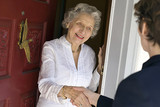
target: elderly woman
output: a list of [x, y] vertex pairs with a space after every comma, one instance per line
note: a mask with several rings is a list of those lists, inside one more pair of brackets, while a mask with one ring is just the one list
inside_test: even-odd
[[38, 85], [40, 93], [39, 101], [38, 102], [37, 107], [76, 107], [71, 104], [70, 100], [72, 100], [81, 92], [73, 90], [73, 86], [81, 86], [89, 89], [93, 91], [95, 91], [97, 88], [99, 81], [99, 74], [97, 71], [97, 68], [100, 72], [101, 66], [100, 62], [98, 66], [95, 70], [96, 60], [95, 54], [94, 52], [88, 45], [84, 44], [90, 37], [94, 37], [99, 29], [100, 25], [101, 16], [101, 12], [94, 7], [87, 4], [81, 3], [77, 5], [77, 6], [66, 13], [64, 19], [62, 23], [63, 27], [67, 29], [68, 31], [66, 35], [64, 35], [58, 39], [53, 40], [46, 42], [45, 42], [42, 53], [42, 59], [41, 72], [40, 70]]
[[[143, 49], [147, 52], [149, 53], [150, 59], [143, 64], [142, 70], [129, 76], [129, 77], [123, 80], [118, 87], [115, 97], [115, 99], [113, 100], [109, 98], [90, 91], [84, 88], [74, 88], [76, 89], [83, 92], [87, 97], [89, 100], [88, 104], [89, 103], [98, 107], [160, 107], [160, 55], [160, 0], [139, 0], [139, 2], [135, 4], [135, 14], [138, 18], [137, 22], [138, 20], [139, 29], [138, 29], [141, 40], [141, 42]], [[80, 100], [85, 96], [82, 94], [75, 100], [71, 103], [76, 104], [81, 107], [82, 104], [85, 107], [91, 107], [85, 104], [83, 100]]]

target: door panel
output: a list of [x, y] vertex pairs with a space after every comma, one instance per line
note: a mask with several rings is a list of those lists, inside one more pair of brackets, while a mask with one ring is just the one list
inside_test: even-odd
[[4, 78], [9, 77], [9, 70], [11, 67], [12, 66], [8, 63], [11, 62], [11, 58], [10, 49], [12, 48], [11, 45], [12, 47], [11, 39], [13, 39], [11, 35], [12, 33], [13, 35], [13, 30], [12, 32], [13, 27], [12, 26], [14, 22], [12, 20], [8, 19], [0, 19], [0, 57], [1, 55], [0, 60], [0, 78]]
[[[37, 83], [38, 75], [40, 67], [40, 64], [41, 52], [44, 41], [52, 38], [54, 38], [46, 35], [51, 34], [53, 34], [53, 29], [56, 5], [57, 1], [55, 0], [0, 0], [0, 107], [35, 107], [36, 103]], [[28, 22], [28, 31], [26, 40], [31, 39], [32, 39], [32, 41], [28, 43], [30, 53], [30, 57], [31, 61], [30, 64], [27, 60], [26, 55], [24, 49], [20, 49], [18, 42], [20, 38], [20, 26], [21, 22], [26, 20], [27, 18]]]
[[[32, 42], [29, 43], [30, 51], [31, 55], [30, 53], [30, 57], [32, 64], [28, 63], [27, 59], [24, 57], [24, 63], [23, 72], [27, 72], [32, 70], [33, 71], [38, 70], [40, 61], [40, 56], [42, 45], [42, 41], [44, 41], [45, 34], [42, 32], [46, 32], [46, 28], [47, 22], [41, 23], [36, 23], [33, 22], [29, 23], [28, 27], [29, 29], [27, 39], [32, 39]], [[23, 57], [24, 55], [25, 57], [25, 52], [23, 50]]]

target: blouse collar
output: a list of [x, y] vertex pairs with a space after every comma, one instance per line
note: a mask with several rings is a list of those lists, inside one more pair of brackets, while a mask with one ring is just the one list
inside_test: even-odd
[[[66, 39], [66, 35], [64, 35], [60, 37], [60, 42], [66, 47], [71, 47], [71, 43]], [[81, 50], [83, 48], [84, 44], [81, 44]]]

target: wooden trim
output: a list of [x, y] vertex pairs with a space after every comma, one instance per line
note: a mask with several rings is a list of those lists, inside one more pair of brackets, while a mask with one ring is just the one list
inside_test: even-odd
[[[104, 60], [105, 58], [105, 55], [107, 42], [108, 32], [109, 24], [110, 16], [111, 8], [112, 0], [108, 0], [108, 1], [106, 5], [106, 9], [107, 13], [106, 18], [106, 25], [105, 29], [106, 27], [105, 31], [104, 44], [103, 58]], [[98, 90], [98, 93], [102, 92], [101, 91], [102, 80], [103, 74], [102, 76], [101, 74], [100, 79]], [[103, 65], [104, 65], [104, 61], [103, 59]]]

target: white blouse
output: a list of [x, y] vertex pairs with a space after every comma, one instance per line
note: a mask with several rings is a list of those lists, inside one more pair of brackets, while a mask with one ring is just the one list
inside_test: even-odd
[[96, 69], [94, 72], [96, 61], [95, 53], [94, 52], [88, 45], [84, 44], [81, 45], [81, 49], [78, 60], [77, 69], [76, 67], [73, 56], [71, 46], [71, 44], [66, 40], [65, 35], [57, 39], [45, 42], [42, 53], [42, 61], [41, 70], [39, 74], [38, 86], [40, 93], [39, 101], [38, 102], [37, 107], [75, 107], [70, 103], [70, 99], [64, 99], [60, 97], [57, 97], [57, 95], [61, 89], [64, 85], [71, 86], [81, 86], [89, 89], [93, 91], [95, 91], [96, 90], [99, 83], [99, 79], [100, 77]]

